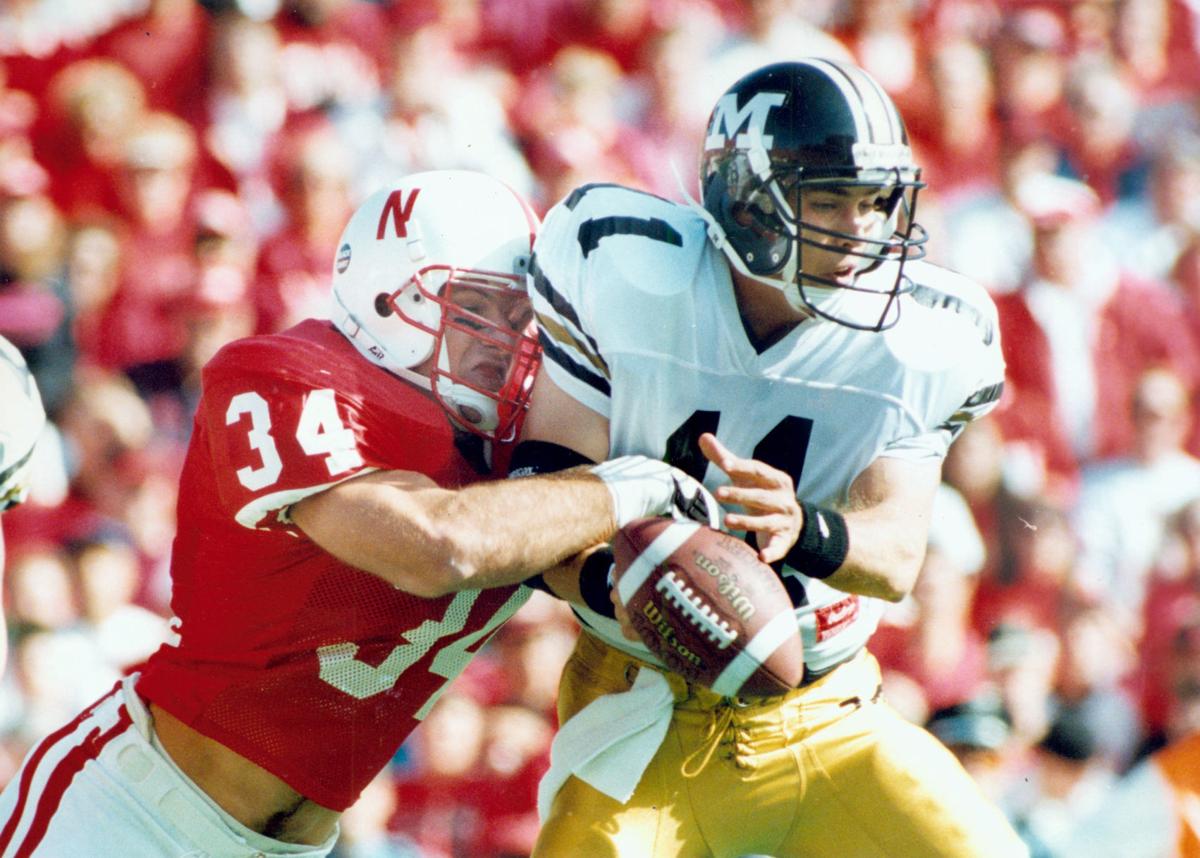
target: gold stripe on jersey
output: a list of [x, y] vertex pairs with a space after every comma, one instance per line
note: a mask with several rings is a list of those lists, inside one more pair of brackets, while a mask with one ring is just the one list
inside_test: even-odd
[[554, 318], [542, 313], [535, 313], [536, 320], [542, 334], [553, 342], [567, 351], [580, 356], [607, 380], [611, 380], [611, 374], [608, 366], [601, 356], [586, 343], [577, 338], [567, 327]]

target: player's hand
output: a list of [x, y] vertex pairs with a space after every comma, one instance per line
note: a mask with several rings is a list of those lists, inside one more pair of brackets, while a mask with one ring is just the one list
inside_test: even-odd
[[706, 458], [724, 472], [731, 481], [730, 485], [719, 487], [714, 494], [722, 504], [740, 506], [743, 512], [727, 512], [724, 517], [726, 528], [755, 534], [760, 559], [767, 564], [781, 560], [798, 538], [803, 521], [803, 513], [796, 498], [795, 485], [790, 475], [759, 460], [736, 456], [711, 433], [704, 433], [699, 438], [699, 446]]
[[613, 498], [614, 516], [618, 529], [639, 518], [654, 516], [671, 516], [676, 518], [697, 520], [714, 527], [720, 527], [721, 513], [720, 507], [713, 495], [699, 482], [681, 470], [662, 461], [639, 455], [628, 455], [604, 462], [591, 468], [592, 473], [605, 482]]
[[625, 607], [621, 602], [615, 587], [610, 590], [609, 594], [613, 605], [615, 617], [619, 623], [622, 634], [627, 640], [637, 643], [641, 643], [641, 637], [631, 623], [628, 612]]

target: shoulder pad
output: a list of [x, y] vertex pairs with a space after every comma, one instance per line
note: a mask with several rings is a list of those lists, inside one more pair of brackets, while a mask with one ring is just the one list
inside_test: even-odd
[[654, 195], [616, 185], [586, 185], [571, 194], [549, 212], [534, 249], [542, 272], [554, 282], [575, 276], [609, 283], [623, 281], [639, 291], [665, 295], [688, 288], [706, 242], [703, 221], [688, 208]]
[[906, 266], [905, 273], [913, 285], [911, 297], [916, 303], [931, 309], [940, 309], [959, 315], [976, 329], [985, 345], [991, 345], [997, 337], [997, 315], [994, 303], [988, 292], [977, 282], [961, 274], [930, 263], [918, 261]]

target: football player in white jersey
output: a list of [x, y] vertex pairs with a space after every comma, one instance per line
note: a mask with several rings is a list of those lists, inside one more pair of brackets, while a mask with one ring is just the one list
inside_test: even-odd
[[914, 219], [920, 179], [901, 118], [884, 90], [860, 68], [813, 58], [764, 67], [737, 81], [717, 102], [703, 142], [700, 201], [679, 204], [613, 184], [582, 186], [549, 211], [535, 248], [530, 282], [545, 357], [513, 466], [522, 474], [633, 453], [664, 459], [704, 482], [727, 509], [725, 528], [745, 534], [783, 577], [794, 604], [806, 648], [806, 676], [800, 688], [773, 698], [723, 698], [667, 672], [648, 649], [624, 635], [603, 583], [585, 583], [574, 608], [585, 629], [561, 680], [560, 731], [539, 799], [545, 822], [534, 855], [651, 856], [1015, 856], [1025, 854], [1021, 840], [944, 747], [881, 700], [879, 667], [865, 647], [886, 604], [909, 593], [924, 556], [931, 507], [947, 448], [966, 424], [994, 407], [1004, 375], [993, 302], [978, 284], [921, 260], [926, 235]]
[[[46, 422], [46, 417], [36, 382], [20, 352], [6, 339], [0, 336], [0, 513], [24, 500], [29, 490], [28, 479], [35, 446]], [[5, 669], [7, 635], [4, 631], [4, 616], [0, 611], [0, 675]], [[0, 574], [4, 566], [4, 544], [2, 531], [0, 531]]]

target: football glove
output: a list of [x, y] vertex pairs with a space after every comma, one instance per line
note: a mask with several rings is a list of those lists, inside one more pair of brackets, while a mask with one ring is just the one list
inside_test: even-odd
[[654, 516], [670, 516], [677, 519], [691, 519], [715, 528], [721, 526], [721, 509], [715, 498], [701, 483], [681, 470], [662, 461], [639, 455], [628, 455], [607, 461], [591, 468], [591, 472], [603, 481], [611, 493], [617, 527], [621, 528], [636, 519]]

